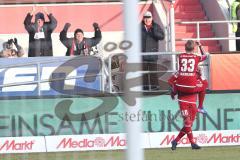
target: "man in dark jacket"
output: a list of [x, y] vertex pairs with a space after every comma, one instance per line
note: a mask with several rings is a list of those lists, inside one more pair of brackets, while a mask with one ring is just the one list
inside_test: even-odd
[[[44, 7], [44, 11], [45, 13], [48, 17], [50, 21], [48, 22], [45, 21], [44, 14], [40, 12], [39, 11], [36, 15], [35, 12], [36, 10], [34, 6], [32, 10], [30, 13], [28, 13], [24, 21], [24, 24], [25, 28], [29, 34], [29, 42], [28, 57], [48, 56], [53, 56], [52, 43], [51, 35], [53, 31], [56, 27], [57, 25], [57, 21], [52, 14], [49, 14], [46, 7]], [[35, 14], [35, 23], [32, 23], [31, 21], [34, 14]]]
[[95, 46], [100, 42], [102, 37], [100, 29], [98, 24], [97, 23], [93, 23], [93, 25], [95, 32], [95, 36], [91, 38], [88, 38], [84, 37], [84, 33], [82, 29], [76, 29], [74, 33], [74, 37], [72, 38], [67, 38], [67, 32], [69, 28], [71, 25], [70, 23], [66, 23], [63, 29], [60, 33], [60, 40], [67, 48], [66, 56], [83, 55], [85, 56], [90, 55], [91, 50], [93, 46]]
[[[165, 36], [164, 33], [164, 32], [160, 26], [156, 23], [153, 20], [151, 12], [147, 11], [144, 15], [141, 26], [142, 46], [142, 52], [158, 52], [158, 45], [159, 40], [163, 40]], [[158, 77], [157, 73], [152, 73], [150, 74], [146, 74], [143, 76], [143, 80], [144, 90], [149, 90], [149, 89], [153, 90], [157, 89], [159, 85], [158, 82]], [[143, 56], [143, 70], [148, 71], [157, 71], [157, 62], [158, 56], [156, 55], [147, 55]]]

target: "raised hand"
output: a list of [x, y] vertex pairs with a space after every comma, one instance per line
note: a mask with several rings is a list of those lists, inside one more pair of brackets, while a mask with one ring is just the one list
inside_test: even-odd
[[99, 28], [99, 27], [98, 23], [94, 22], [93, 25], [94, 29]]
[[194, 42], [197, 44], [195, 45], [201, 46], [201, 43], [198, 41]]
[[43, 7], [43, 12], [48, 15], [49, 15], [49, 12], [46, 6]]
[[64, 28], [63, 30], [67, 31], [71, 25], [70, 23], [65, 23]]
[[32, 9], [30, 13], [30, 15], [31, 15], [35, 14], [36, 10], [36, 5], [34, 5], [33, 4]]
[[13, 42], [15, 45], [16, 47], [18, 44], [17, 38], [14, 38]]

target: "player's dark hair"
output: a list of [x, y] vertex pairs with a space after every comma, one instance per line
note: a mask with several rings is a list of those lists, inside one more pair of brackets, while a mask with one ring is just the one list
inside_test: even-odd
[[190, 52], [194, 50], [194, 41], [192, 40], [188, 40], [185, 45], [185, 48], [186, 52]]

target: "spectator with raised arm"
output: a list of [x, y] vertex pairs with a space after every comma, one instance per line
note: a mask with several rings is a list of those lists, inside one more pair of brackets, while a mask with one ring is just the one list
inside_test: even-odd
[[[36, 11], [35, 5], [34, 7], [33, 5], [32, 11], [28, 13], [24, 21], [24, 24], [25, 28], [29, 34], [29, 42], [28, 57], [48, 56], [53, 56], [52, 41], [51, 35], [54, 30], [57, 26], [57, 21], [53, 15], [51, 12], [50, 14], [45, 6], [43, 9], [44, 13], [48, 16], [49, 22], [46, 22], [45, 19], [44, 14], [41, 12], [35, 13]], [[32, 23], [32, 19], [35, 14], [35, 16], [35, 21], [36, 22]]]
[[60, 40], [62, 43], [67, 49], [66, 56], [71, 56], [82, 55], [86, 56], [91, 54], [90, 53], [92, 49], [92, 47], [97, 45], [101, 40], [101, 39], [102, 38], [101, 31], [98, 24], [97, 23], [93, 23], [93, 26], [95, 33], [94, 37], [90, 38], [88, 38], [84, 37], [84, 33], [82, 29], [76, 29], [74, 33], [74, 37], [70, 38], [67, 37], [67, 32], [69, 28], [71, 25], [70, 23], [66, 23], [63, 29], [60, 33]]

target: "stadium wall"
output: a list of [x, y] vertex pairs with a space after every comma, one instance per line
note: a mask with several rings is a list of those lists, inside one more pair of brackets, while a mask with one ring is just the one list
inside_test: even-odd
[[223, 90], [227, 91], [228, 90], [232, 90], [239, 91], [240, 89], [240, 82], [239, 84], [240, 74], [239, 70], [240, 66], [239, 62], [240, 60], [240, 56], [238, 53], [234, 53], [232, 54], [212, 54], [210, 57], [209, 63], [210, 63], [209, 67], [210, 79], [209, 77], [210, 83], [210, 87], [209, 85], [210, 90]]
[[[125, 121], [143, 121], [144, 131], [142, 135], [143, 143], [141, 144], [142, 148], [164, 148], [172, 146], [170, 142], [177, 136], [179, 130], [182, 125], [182, 119], [178, 110], [178, 104], [170, 99], [168, 95], [163, 95], [159, 96], [146, 96], [141, 98], [143, 102], [141, 110], [135, 115], [127, 113], [123, 105], [122, 97], [105, 97], [101, 99], [96, 97], [88, 98], [66, 98], [42, 99], [0, 100], [1, 107], [0, 122], [0, 153], [20, 153], [43, 152], [83, 151], [100, 150], [117, 150], [126, 149], [127, 143], [124, 132], [124, 127]], [[202, 146], [220, 146], [239, 145], [240, 141], [239, 130], [240, 111], [239, 94], [208, 94], [205, 103], [208, 113], [206, 116], [198, 115], [195, 121], [193, 128], [194, 140]], [[100, 108], [96, 109], [99, 111], [92, 119], [81, 121], [74, 120], [79, 113], [85, 113], [85, 118], [87, 118], [89, 113], [92, 114], [99, 104], [103, 101], [112, 101], [113, 98], [117, 98], [118, 102], [116, 106], [106, 106], [104, 111]], [[65, 100], [69, 100], [73, 102], [70, 108], [60, 108], [58, 104]], [[179, 143], [178, 147], [189, 147], [190, 143], [187, 138], [183, 138]], [[59, 117], [61, 114], [66, 116]]]
[[[162, 95], [158, 96], [145, 96], [141, 98], [143, 102], [142, 108], [137, 115], [133, 115], [126, 112], [124, 108], [124, 99], [121, 97], [108, 96], [102, 97], [90, 97], [68, 98], [38, 99], [1, 100], [0, 103], [2, 110], [0, 116], [0, 136], [3, 137], [39, 136], [60, 135], [68, 135], [101, 134], [125, 133], [124, 129], [125, 121], [143, 121], [143, 126], [144, 132], [150, 133], [153, 132], [170, 132], [179, 130], [182, 126], [182, 119], [177, 102], [171, 100], [169, 95]], [[203, 116], [198, 114], [195, 122], [193, 126], [193, 131], [224, 130], [236, 130], [240, 128], [239, 124], [240, 118], [239, 93], [226, 94], [209, 94], [206, 96], [205, 105], [209, 115]], [[104, 107], [98, 107], [104, 102]]]

